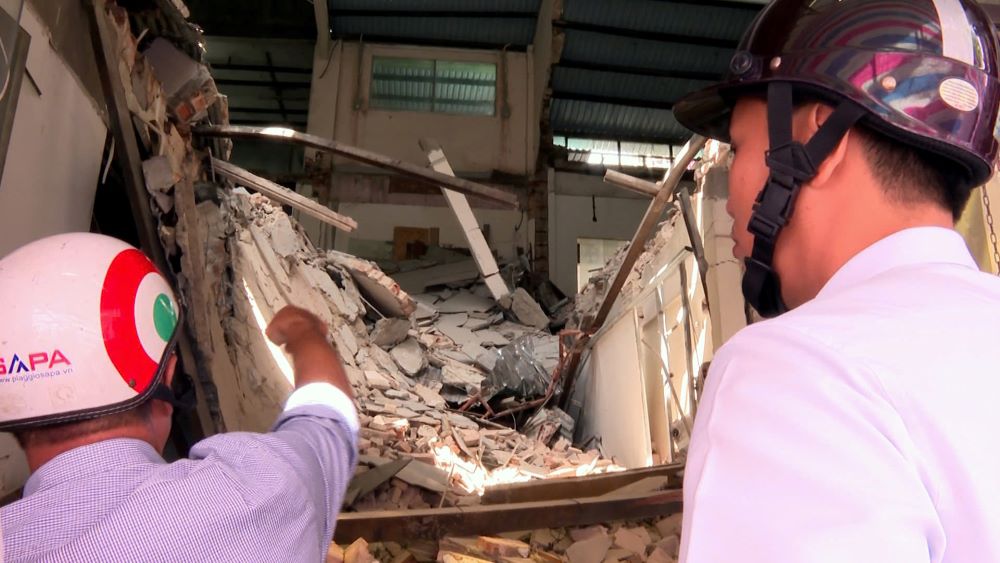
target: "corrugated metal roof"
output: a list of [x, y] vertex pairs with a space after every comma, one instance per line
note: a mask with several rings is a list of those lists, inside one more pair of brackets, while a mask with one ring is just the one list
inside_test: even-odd
[[328, 7], [332, 15], [336, 15], [337, 10], [418, 10], [422, 12], [435, 11], [454, 11], [458, 10], [467, 11], [498, 12], [524, 12], [533, 11], [537, 13], [541, 0], [385, 0], [328, 0]]
[[566, 41], [562, 59], [597, 63], [613, 66], [637, 67], [667, 71], [694, 71], [715, 72], [721, 77], [726, 70], [732, 55], [732, 50], [718, 48], [608, 35], [590, 31], [569, 30], [565, 32]]
[[554, 68], [552, 79], [552, 89], [557, 92], [568, 92], [601, 96], [627, 98], [657, 102], [673, 102], [685, 94], [710, 84], [708, 81], [647, 76], [615, 72], [562, 68], [558, 66]]
[[679, 125], [670, 110], [630, 107], [602, 103], [555, 99], [552, 102], [550, 115], [552, 128], [557, 134], [654, 140], [665, 142], [680, 142], [690, 136], [690, 132]]
[[693, 5], [647, 0], [617, 0], [610, 2], [603, 0], [567, 0], [562, 19], [574, 22], [598, 24], [612, 27], [642, 31], [689, 35], [707, 38], [738, 40], [751, 22], [756, 12], [748, 9]]
[[427, 17], [423, 16], [401, 18], [397, 17], [371, 16], [338, 16], [332, 14], [331, 26], [334, 36], [343, 35], [351, 35], [389, 36], [402, 39], [429, 40], [438, 40], [452, 42], [467, 42], [496, 44], [527, 45], [532, 43], [536, 26], [535, 19], [521, 18]]

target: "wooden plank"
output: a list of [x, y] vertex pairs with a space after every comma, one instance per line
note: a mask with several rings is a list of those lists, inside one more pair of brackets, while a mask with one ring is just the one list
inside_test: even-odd
[[[460, 193], [442, 186], [441, 191], [458, 221], [479, 269], [494, 299], [498, 300], [509, 294], [510, 290], [500, 275], [498, 266], [489, 247], [466, 197]], [[419, 143], [422, 149], [426, 152], [430, 166], [438, 172], [454, 178], [454, 172], [441, 147], [436, 141], [429, 139], [421, 139]]]
[[280, 127], [228, 126], [219, 125], [194, 128], [194, 133], [203, 137], [221, 137], [276, 141], [295, 144], [324, 151], [390, 171], [438, 187], [443, 186], [455, 191], [501, 203], [513, 208], [518, 208], [518, 199], [516, 195], [500, 189], [453, 177], [397, 159], [346, 144]]
[[663, 476], [657, 477], [648, 477], [620, 488], [601, 496], [606, 497], [622, 495], [643, 494], [649, 494], [661, 490], [666, 489], [671, 481], [670, 477]]
[[482, 504], [487, 505], [535, 501], [544, 501], [598, 496], [612, 492], [620, 488], [649, 477], [669, 477], [673, 479], [673, 484], [679, 487], [681, 483], [680, 473], [683, 469], [683, 463], [630, 470], [626, 471], [566, 479], [533, 481], [488, 488], [481, 498]]
[[385, 511], [341, 514], [337, 522], [334, 541], [338, 543], [350, 543], [361, 537], [370, 542], [401, 541], [415, 538], [426, 539], [439, 539], [446, 536], [463, 536], [494, 535], [505, 532], [571, 526], [585, 526], [608, 521], [641, 519], [665, 516], [682, 512], [682, 490], [675, 489], [651, 494], [643, 493], [594, 498], [436, 509]]
[[212, 157], [211, 161], [216, 173], [236, 183], [259, 192], [279, 202], [293, 207], [306, 214], [345, 232], [353, 232], [357, 227], [357, 222], [352, 218], [338, 213], [296, 192], [262, 177], [256, 175], [231, 163]]

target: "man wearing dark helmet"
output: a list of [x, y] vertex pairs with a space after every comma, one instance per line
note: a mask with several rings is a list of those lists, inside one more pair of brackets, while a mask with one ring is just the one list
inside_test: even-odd
[[998, 149], [995, 133], [1000, 95], [997, 40], [990, 17], [971, 0], [774, 0], [762, 10], [741, 42], [725, 81], [683, 99], [673, 107], [677, 119], [691, 130], [732, 144], [728, 210], [733, 219], [734, 253], [745, 262], [743, 294], [765, 319], [729, 340], [713, 360], [695, 425], [686, 469], [682, 562], [1000, 562], [1000, 448], [994, 447], [1000, 412], [993, 403], [999, 392], [1000, 279], [980, 272], [954, 225], [974, 189], [990, 179]]

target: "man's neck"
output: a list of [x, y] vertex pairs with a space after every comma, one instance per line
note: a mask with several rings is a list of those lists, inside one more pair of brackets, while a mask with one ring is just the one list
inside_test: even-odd
[[800, 305], [814, 298], [837, 272], [853, 258], [874, 244], [898, 232], [913, 228], [926, 227], [937, 227], [954, 229], [954, 222], [949, 212], [934, 206], [923, 206], [919, 208], [902, 208], [891, 214], [874, 212], [869, 214], [861, 213], [855, 218], [845, 218], [841, 224], [840, 231], [835, 235], [824, 235], [823, 241], [814, 241], [814, 248], [822, 248], [822, 251], [810, 253], [817, 261], [812, 268], [805, 269], [814, 273], [811, 277], [800, 277], [802, 284], [797, 291], [792, 287], [786, 288], [785, 294], [786, 302], [792, 307]]
[[26, 445], [25, 452], [30, 472], [33, 473], [41, 467], [56, 457], [71, 450], [111, 439], [128, 438], [144, 441], [153, 445], [153, 441], [147, 430], [136, 427], [125, 427], [98, 432], [70, 440], [55, 442], [45, 442]]

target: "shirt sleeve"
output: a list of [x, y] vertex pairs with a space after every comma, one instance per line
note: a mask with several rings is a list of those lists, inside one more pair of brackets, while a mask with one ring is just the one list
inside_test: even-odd
[[242, 498], [242, 510], [260, 510], [283, 522], [283, 534], [289, 537], [311, 538], [316, 542], [309, 551], [324, 554], [330, 542], [347, 487], [353, 475], [357, 457], [358, 417], [351, 400], [337, 388], [327, 383], [315, 383], [297, 389], [288, 400], [269, 433], [228, 432], [206, 438], [191, 448], [189, 458], [206, 469], [213, 468], [226, 474], [225, 482]]
[[713, 361], [693, 433], [684, 482], [684, 515], [681, 562], [692, 563], [742, 562], [831, 563], [849, 561], [916, 563], [930, 560], [931, 546], [938, 543], [943, 534], [929, 493], [913, 460], [918, 456], [894, 407], [888, 402], [877, 377], [869, 370], [803, 335], [780, 333], [763, 325], [746, 330], [725, 346]]

